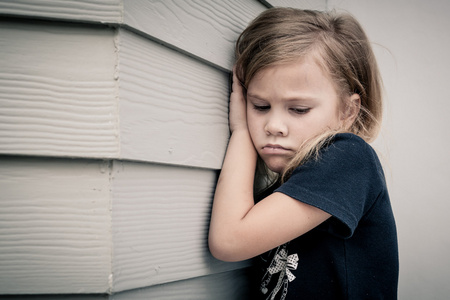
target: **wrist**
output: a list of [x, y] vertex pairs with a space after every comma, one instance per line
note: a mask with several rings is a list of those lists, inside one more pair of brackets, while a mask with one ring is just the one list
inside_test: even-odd
[[253, 143], [249, 132], [246, 126], [244, 127], [240, 127], [235, 129], [231, 132], [231, 136], [230, 139], [235, 139], [239, 140], [239, 143], [244, 146], [245, 145], [251, 145], [253, 149]]
[[248, 130], [247, 125], [243, 126], [235, 126], [232, 128], [230, 128], [231, 133], [232, 137], [234, 135], [247, 136], [250, 138], [250, 135]]
[[232, 131], [230, 139], [229, 144], [233, 144], [233, 147], [239, 148], [239, 152], [243, 154], [244, 153], [245, 153], [256, 160], [257, 154], [257, 153], [252, 140], [249, 132], [246, 126], [244, 127], [246, 128], [238, 128]]
[[248, 131], [247, 123], [246, 122], [232, 123], [230, 121], [230, 126], [229, 126], [231, 134], [237, 131]]

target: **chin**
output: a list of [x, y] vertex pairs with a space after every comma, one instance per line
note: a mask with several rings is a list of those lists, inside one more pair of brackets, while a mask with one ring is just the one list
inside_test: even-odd
[[286, 162], [274, 161], [265, 161], [267, 167], [273, 172], [280, 174], [283, 172], [286, 166]]

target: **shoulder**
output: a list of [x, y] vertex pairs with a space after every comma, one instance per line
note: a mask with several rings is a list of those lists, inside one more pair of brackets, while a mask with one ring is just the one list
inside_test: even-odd
[[336, 135], [335, 135], [327, 147], [324, 148], [324, 152], [333, 151], [331, 152], [336, 152], [336, 156], [337, 154], [345, 152], [345, 154], [360, 154], [375, 153], [372, 147], [360, 137], [354, 134], [348, 133], [341, 133]]
[[374, 195], [382, 192], [385, 188], [385, 182], [383, 170], [376, 154], [372, 147], [361, 138], [353, 134], [346, 133], [342, 134], [337, 134], [321, 151], [317, 159], [313, 159], [296, 168], [290, 177], [276, 190], [285, 192], [291, 195], [302, 195], [293, 197], [299, 200], [307, 194], [310, 194], [313, 198], [319, 196], [323, 201], [338, 202], [351, 198], [363, 201], [367, 200], [367, 195]]
[[327, 145], [321, 149], [317, 159], [311, 159], [304, 164], [296, 168], [290, 178], [300, 178], [304, 179], [304, 176], [310, 176], [316, 179], [321, 178], [333, 178], [337, 181], [346, 180], [350, 179], [354, 182], [365, 179], [384, 176], [377, 154], [373, 148], [359, 136], [349, 133], [341, 133], [334, 136]]
[[355, 184], [363, 181], [370, 184], [384, 185], [384, 175], [381, 164], [376, 153], [372, 147], [360, 137], [356, 135], [348, 133], [341, 133], [334, 136], [320, 151], [318, 156], [297, 167], [283, 185], [290, 184], [296, 185], [300, 182], [302, 186], [309, 184], [306, 182], [311, 182], [317, 187], [327, 189], [331, 182], [337, 185], [340, 183], [347, 186], [350, 182]]
[[344, 227], [338, 226], [336, 232], [340, 232], [340, 236], [351, 236], [363, 215], [369, 210], [380, 194], [386, 191], [384, 176], [380, 163], [373, 148], [361, 138], [353, 134], [344, 133], [336, 135], [321, 151], [318, 159], [312, 160], [296, 168], [290, 178], [280, 186], [277, 190], [295, 199], [323, 210], [345, 225]]
[[362, 168], [367, 169], [367, 168], [372, 169], [378, 172], [381, 170], [381, 165], [374, 149], [363, 139], [355, 134], [347, 133], [342, 133], [336, 135], [327, 146], [322, 149], [319, 158], [314, 165], [320, 164], [324, 164], [341, 170], [342, 168], [349, 169], [353, 168], [358, 169]]

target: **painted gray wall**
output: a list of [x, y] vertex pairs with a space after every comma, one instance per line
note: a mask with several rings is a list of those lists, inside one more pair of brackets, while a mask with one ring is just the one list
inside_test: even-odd
[[450, 241], [448, 212], [450, 208], [450, 194], [449, 190], [450, 178], [450, 133], [450, 98], [449, 94], [450, 70], [450, 17], [450, 1], [442, 0], [420, 1], [381, 0], [377, 1], [362, 0], [329, 0], [328, 7], [347, 10], [358, 18], [372, 40], [384, 80], [386, 95], [385, 119], [383, 132], [375, 145], [382, 155], [389, 186], [391, 198], [397, 221], [400, 252], [400, 274], [399, 299], [448, 299], [449, 291], [450, 266], [449, 251]]

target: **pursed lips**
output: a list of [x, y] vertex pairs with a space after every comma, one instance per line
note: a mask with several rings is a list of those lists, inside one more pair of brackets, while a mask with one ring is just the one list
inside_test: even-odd
[[268, 144], [263, 147], [262, 148], [262, 153], [265, 154], [285, 154], [291, 152], [291, 150], [283, 147], [283, 146], [275, 144]]

